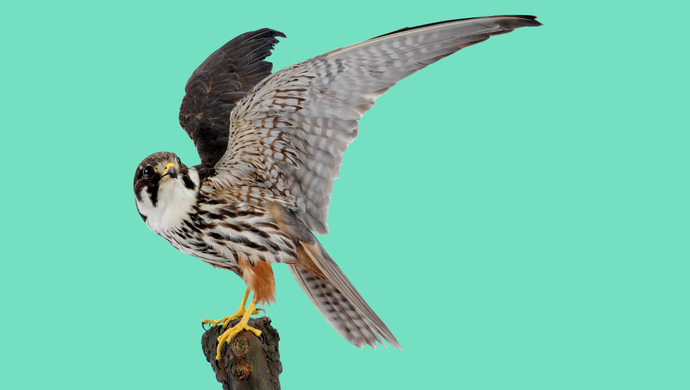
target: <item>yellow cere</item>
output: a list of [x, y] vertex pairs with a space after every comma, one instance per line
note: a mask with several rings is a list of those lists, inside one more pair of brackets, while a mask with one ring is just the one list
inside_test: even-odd
[[169, 167], [174, 167], [175, 164], [173, 163], [168, 163], [167, 165], [166, 163], [165, 172], [164, 170], [163, 175], [166, 175], [168, 171], [171, 168]]

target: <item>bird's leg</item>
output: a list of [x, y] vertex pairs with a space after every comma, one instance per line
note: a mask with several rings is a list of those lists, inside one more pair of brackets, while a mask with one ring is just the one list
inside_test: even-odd
[[225, 342], [230, 340], [236, 335], [243, 330], [248, 330], [254, 333], [257, 337], [261, 335], [261, 331], [252, 327], [248, 326], [248, 322], [251, 315], [259, 313], [255, 309], [256, 303], [252, 301], [246, 311], [245, 308], [246, 304], [250, 290], [251, 289], [247, 288], [240, 306], [236, 313], [230, 316], [225, 317], [219, 320], [212, 320], [204, 319], [203, 324], [209, 324], [216, 326], [221, 323], [223, 324], [222, 328], [224, 329], [228, 326], [230, 322], [238, 318], [242, 318], [239, 323], [223, 332], [218, 338], [218, 343], [216, 360], [220, 360], [221, 349]]
[[[223, 323], [223, 328], [226, 328], [231, 321], [237, 318], [244, 316], [246, 304], [250, 290], [247, 288], [240, 306], [236, 313], [230, 316], [228, 316], [218, 320], [212, 320], [204, 319], [202, 324], [210, 324], [214, 326], [219, 325], [217, 324]], [[258, 310], [253, 310], [253, 306], [250, 314], [258, 314]]]
[[[252, 301], [249, 306], [248, 310], [244, 314], [241, 319], [239, 323], [232, 327], [226, 330], [218, 338], [218, 344], [217, 351], [216, 360], [220, 360], [221, 350], [222, 347], [226, 341], [228, 342], [236, 335], [243, 330], [247, 330], [253, 332], [257, 337], [261, 335], [261, 331], [252, 327], [248, 326], [248, 322], [250, 317], [253, 312], [257, 312], [254, 310], [256, 303]], [[227, 326], [227, 322], [224, 326]]]

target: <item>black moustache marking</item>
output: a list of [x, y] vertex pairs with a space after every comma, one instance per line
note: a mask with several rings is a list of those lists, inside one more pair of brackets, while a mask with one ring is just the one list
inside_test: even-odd
[[140, 202], [144, 201], [141, 196], [141, 193], [144, 188], [146, 188], [146, 192], [148, 193], [152, 203], [155, 207], [158, 199], [158, 185], [159, 175], [155, 175], [150, 178], [145, 178], [141, 177], [135, 184], [134, 189], [136, 199]]
[[195, 190], [196, 188], [196, 186], [194, 182], [190, 179], [188, 175], [184, 175], [182, 178], [184, 184], [187, 189], [191, 190]]
[[149, 196], [154, 207], [156, 206], [158, 198], [158, 192], [159, 186], [157, 185], [151, 185], [147, 187], [147, 191], [149, 194]]

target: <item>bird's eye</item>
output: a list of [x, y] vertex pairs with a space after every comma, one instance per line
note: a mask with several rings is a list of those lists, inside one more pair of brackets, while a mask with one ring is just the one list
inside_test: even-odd
[[176, 157], [176, 160], [178, 164], [181, 164], [181, 161], [179, 157]]
[[144, 169], [143, 173], [144, 177], [149, 178], [153, 175], [154, 171], [152, 167], [148, 166]]

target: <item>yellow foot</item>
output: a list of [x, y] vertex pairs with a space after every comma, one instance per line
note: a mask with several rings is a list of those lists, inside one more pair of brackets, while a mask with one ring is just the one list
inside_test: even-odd
[[[245, 308], [240, 308], [235, 314], [216, 320], [203, 319], [203, 325], [209, 325], [216, 326], [222, 323], [225, 329], [229, 324], [229, 323], [238, 318], [243, 317], [246, 312]], [[258, 310], [254, 310], [250, 315], [254, 315], [259, 314]]]
[[230, 342], [231, 339], [243, 330], [247, 330], [252, 332], [258, 337], [263, 333], [259, 330], [249, 326], [247, 324], [249, 318], [249, 314], [237, 324], [231, 328], [226, 330], [218, 339], [218, 344], [217, 351], [216, 360], [220, 360], [220, 356], [222, 347], [226, 342]]
[[252, 327], [248, 326], [248, 322], [251, 315], [259, 313], [255, 310], [256, 302], [251, 302], [247, 310], [245, 310], [246, 303], [250, 289], [247, 289], [241, 304], [236, 313], [230, 316], [217, 320], [212, 320], [204, 319], [202, 324], [209, 324], [213, 326], [216, 326], [223, 322], [223, 329], [227, 328], [231, 321], [241, 317], [240, 322], [234, 326], [224, 331], [218, 338], [218, 343], [216, 360], [220, 360], [221, 349], [225, 342], [228, 342], [237, 334], [244, 330], [248, 330], [254, 333], [257, 337], [261, 335], [261, 331]]
[[[213, 326], [217, 326], [218, 324], [223, 323], [223, 328], [226, 328], [231, 321], [238, 318], [243, 317], [246, 311], [245, 310], [246, 302], [248, 298], [249, 292], [250, 290], [247, 288], [240, 306], [236, 313], [230, 316], [225, 317], [219, 320], [213, 320], [203, 319], [203, 324], [205, 325], [209, 324]], [[258, 310], [253, 310], [250, 315], [254, 315], [258, 314]]]

